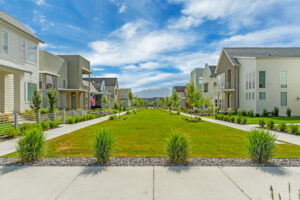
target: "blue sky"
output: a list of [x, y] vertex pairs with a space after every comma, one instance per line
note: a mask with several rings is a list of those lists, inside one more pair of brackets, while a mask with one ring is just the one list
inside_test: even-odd
[[243, 46], [300, 46], [300, 0], [294, 0], [147, 0], [26, 0], [0, 0], [0, 8], [19, 20], [28, 27], [38, 36], [47, 43], [41, 47], [55, 54], [80, 54], [90, 60], [94, 76], [118, 77], [120, 87], [129, 87], [136, 91], [151, 88], [170, 88], [175, 85], [183, 85], [189, 81], [189, 74], [192, 69], [198, 67], [203, 67], [205, 63], [216, 64], [222, 47]]

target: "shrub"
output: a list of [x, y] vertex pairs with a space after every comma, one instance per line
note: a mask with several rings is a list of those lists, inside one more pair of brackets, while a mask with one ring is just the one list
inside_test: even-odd
[[258, 113], [257, 112], [255, 116], [257, 117], [260, 117], [260, 114]]
[[37, 160], [41, 157], [44, 151], [45, 145], [45, 140], [43, 134], [43, 132], [39, 129], [35, 129], [37, 128], [30, 130], [27, 131], [23, 134], [18, 142], [18, 149], [17, 151], [19, 156], [23, 162], [29, 162]]
[[273, 116], [278, 117], [279, 113], [279, 108], [278, 107], [274, 107], [273, 112]]
[[247, 118], [245, 116], [242, 120], [242, 124], [247, 124]]
[[22, 134], [23, 134], [27, 131], [32, 129], [36, 129], [34, 128], [41, 130], [42, 132], [42, 128], [41, 124], [37, 123], [34, 124], [27, 123], [19, 125], [19, 129], [21, 133]]
[[176, 111], [178, 112], [175, 114], [180, 115], [180, 111]]
[[94, 146], [94, 153], [97, 160], [100, 164], [102, 164], [106, 163], [109, 159], [110, 158], [113, 146], [113, 140], [112, 135], [110, 130], [103, 129], [97, 133]]
[[111, 115], [110, 117], [109, 115], [109, 120], [113, 120], [117, 117], [115, 115]]
[[234, 123], [235, 121], [235, 117], [233, 116], [230, 117], [230, 122]]
[[241, 116], [239, 116], [236, 118], [236, 122], [239, 124], [241, 124], [242, 120]]
[[183, 134], [179, 132], [175, 132], [171, 134], [171, 136], [167, 139], [166, 144], [166, 151], [169, 159], [171, 163], [178, 164], [180, 164], [186, 162], [188, 157], [188, 148], [189, 146], [187, 137]]
[[262, 119], [260, 119], [259, 122], [259, 126], [262, 128], [266, 127], [265, 126], [265, 121]]
[[250, 109], [247, 114], [249, 117], [253, 117], [254, 116], [254, 112], [253, 109]]
[[285, 131], [286, 129], [286, 124], [283, 122], [281, 122], [278, 127], [280, 131]]
[[223, 118], [224, 121], [229, 121], [229, 116], [225, 115]]
[[41, 124], [43, 131], [48, 130], [50, 127], [49, 123], [44, 121], [42, 121]]
[[267, 109], [263, 109], [262, 117], [263, 115], [263, 117], [267, 117], [269, 115], [269, 111], [268, 113]]
[[7, 136], [11, 138], [14, 138], [19, 134], [19, 130], [17, 129], [11, 128], [7, 130], [5, 134]]
[[231, 116], [232, 114], [232, 108], [228, 108], [228, 115]]
[[219, 114], [220, 110], [220, 109], [217, 105], [215, 108], [215, 114]]
[[130, 111], [127, 111], [126, 113], [127, 115], [130, 114]]
[[291, 114], [292, 112], [290, 108], [287, 108], [286, 113], [287, 116], [290, 117], [291, 117]]
[[247, 113], [244, 109], [242, 112], [242, 116], [247, 116]]
[[74, 124], [75, 122], [75, 118], [73, 117], [68, 117], [66, 120], [67, 124]]
[[292, 125], [291, 127], [291, 131], [292, 133], [297, 135], [298, 133], [298, 126], [296, 125]]
[[45, 108], [41, 108], [40, 110], [40, 114], [45, 114], [49, 111]]
[[219, 117], [220, 120], [223, 120], [224, 119], [224, 115], [220, 114]]
[[271, 120], [267, 122], [267, 127], [269, 130], [273, 130], [274, 128], [274, 122], [275, 121]]
[[275, 146], [275, 143], [276, 137], [268, 131], [262, 130], [254, 130], [249, 133], [249, 139], [248, 150], [251, 157], [253, 161], [260, 163], [266, 163], [272, 157]]
[[240, 116], [242, 116], [242, 109], [239, 108], [237, 111], [237, 115]]

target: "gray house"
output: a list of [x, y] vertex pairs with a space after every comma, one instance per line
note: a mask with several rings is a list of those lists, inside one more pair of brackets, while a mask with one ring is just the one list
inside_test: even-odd
[[191, 73], [190, 82], [191, 83], [193, 82], [195, 86], [198, 90], [202, 90], [203, 78], [203, 76], [204, 68], [198, 68], [194, 69]]
[[131, 106], [129, 99], [129, 97], [128, 93], [132, 91], [131, 90], [130, 88], [122, 88], [120, 89], [119, 90], [119, 95], [120, 105], [128, 107], [129, 106]]

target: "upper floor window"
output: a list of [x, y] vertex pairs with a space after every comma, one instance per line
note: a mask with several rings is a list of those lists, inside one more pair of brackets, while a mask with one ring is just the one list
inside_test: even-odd
[[252, 83], [251, 78], [251, 73], [249, 73], [249, 78], [248, 82], [249, 86], [249, 89], [251, 89], [251, 81]]
[[2, 50], [3, 54], [6, 54], [7, 56], [8, 52], [8, 32], [3, 30], [2, 33]]
[[26, 43], [24, 39], [21, 39], [21, 59], [24, 60], [26, 59]]
[[252, 88], [255, 88], [255, 72], [252, 72]]
[[248, 72], [246, 75], [246, 89], [248, 89]]
[[287, 72], [285, 71], [281, 71], [280, 74], [280, 82], [281, 88], [287, 88]]
[[28, 61], [33, 63], [37, 63], [37, 46], [29, 42], [27, 44], [27, 59]]
[[265, 84], [266, 80], [265, 82], [266, 76], [266, 75], [265, 71], [259, 71], [259, 88], [265, 88], [266, 86]]

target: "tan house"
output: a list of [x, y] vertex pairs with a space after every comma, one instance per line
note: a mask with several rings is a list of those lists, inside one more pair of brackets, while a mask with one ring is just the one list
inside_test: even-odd
[[38, 53], [39, 43], [45, 43], [42, 41], [27, 28], [16, 19], [1, 11], [0, 12], [0, 88], [0, 113], [23, 112], [27, 109], [30, 109], [30, 106], [34, 90], [38, 88], [39, 78], [39, 51]]

